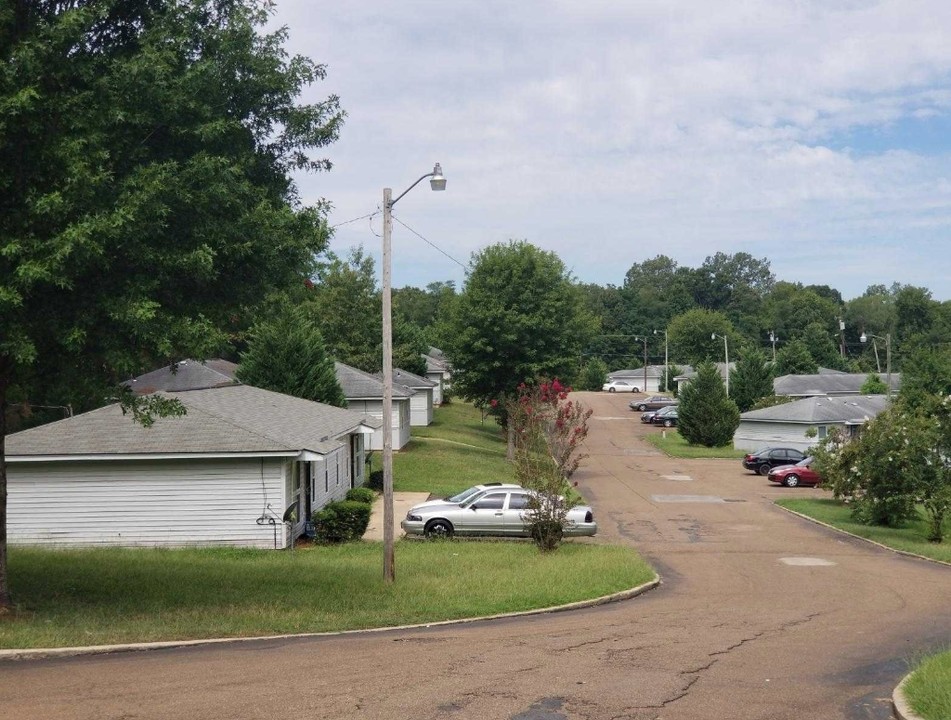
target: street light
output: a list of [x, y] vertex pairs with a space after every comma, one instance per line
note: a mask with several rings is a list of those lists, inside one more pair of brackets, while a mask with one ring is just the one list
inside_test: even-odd
[[647, 376], [648, 372], [647, 363], [648, 358], [647, 353], [647, 338], [635, 336], [634, 341], [642, 341], [644, 346], [644, 383], [642, 389], [643, 392], [647, 393]]
[[891, 374], [890, 333], [886, 333], [885, 338], [872, 334], [867, 334], [863, 331], [859, 339], [861, 343], [866, 343], [869, 337], [874, 338], [883, 339], [886, 344], [886, 353], [887, 395], [890, 399], [892, 393]]
[[429, 177], [432, 191], [445, 191], [446, 183], [440, 164], [436, 163], [432, 172], [422, 176], [393, 200], [391, 188], [383, 188], [383, 254], [382, 258], [383, 372], [384, 393], [383, 398], [383, 495], [384, 517], [384, 579], [385, 583], [392, 583], [395, 579], [393, 480], [392, 415], [393, 381], [391, 279], [391, 260], [392, 208], [397, 202], [425, 178]]
[[[664, 379], [664, 390], [665, 392], [669, 390], [668, 373], [669, 364], [668, 355], [668, 332], [665, 328], [664, 332], [665, 344], [665, 348]], [[658, 330], [653, 330], [654, 335], [658, 334]]]
[[776, 361], [776, 344], [779, 338], [775, 335], [774, 331], [770, 331], [770, 336], [769, 338], [772, 345], [772, 356], [774, 365]]
[[711, 339], [714, 340], [719, 337], [723, 339], [725, 352], [725, 375], [726, 379], [725, 384], [727, 397], [729, 397], [729, 379], [730, 373], [729, 362], [728, 345], [727, 336], [714, 333], [711, 334]]

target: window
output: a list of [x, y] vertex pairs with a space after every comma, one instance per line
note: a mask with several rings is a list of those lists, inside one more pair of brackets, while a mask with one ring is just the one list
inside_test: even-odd
[[827, 437], [827, 430], [828, 432], [827, 426], [818, 426], [817, 432], [817, 436], [820, 440]]
[[325, 465], [325, 492], [329, 492], [329, 469], [330, 468]]
[[509, 504], [509, 509], [513, 509], [517, 510], [529, 508], [529, 495], [522, 493], [511, 493]]
[[492, 494], [486, 495], [476, 501], [473, 506], [479, 509], [501, 509], [503, 508], [506, 495], [503, 493]]

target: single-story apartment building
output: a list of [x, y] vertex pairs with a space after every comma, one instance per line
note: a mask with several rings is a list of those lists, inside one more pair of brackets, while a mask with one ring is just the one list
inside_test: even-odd
[[[348, 404], [349, 409], [380, 421], [379, 429], [369, 438], [370, 450], [383, 450], [383, 402], [384, 384], [381, 378], [345, 364], [336, 361], [335, 366], [337, 378]], [[392, 404], [392, 448], [398, 451], [410, 441], [411, 416], [410, 401], [414, 391], [407, 387], [398, 385], [394, 382]]]
[[434, 392], [437, 384], [431, 380], [398, 368], [393, 368], [393, 375], [394, 388], [397, 384], [411, 391], [410, 398], [410, 425], [420, 427], [432, 424], [434, 417]]
[[[624, 380], [636, 386], [641, 392], [652, 393], [662, 392], [661, 388], [668, 368], [663, 365], [647, 365], [646, 367], [616, 370], [607, 373], [607, 381]], [[684, 366], [678, 366], [682, 371]]]
[[441, 405], [451, 386], [451, 371], [448, 360], [442, 351], [431, 346], [428, 353], [421, 355], [426, 364], [425, 377], [435, 383], [433, 394], [433, 401], [435, 406]]
[[[847, 373], [835, 371], [821, 371], [816, 374], [807, 374], [799, 375], [793, 374], [781, 376], [773, 379], [774, 395], [796, 397], [827, 396], [856, 396], [861, 395], [861, 388], [868, 379], [868, 374], [858, 373]], [[901, 377], [899, 373], [891, 373], [891, 386], [892, 392], [897, 392], [900, 388]], [[887, 387], [888, 375], [884, 373], [877, 373], [877, 375]]]
[[379, 427], [363, 414], [245, 385], [230, 385], [162, 394], [180, 401], [187, 412], [182, 416], [159, 418], [149, 427], [142, 426], [116, 404], [9, 435], [6, 439], [8, 486], [8, 539], [11, 544], [66, 546], [173, 546], [224, 545], [282, 549], [303, 529], [312, 512], [365, 482], [365, 438]]
[[804, 452], [824, 438], [833, 427], [843, 428], [850, 435], [857, 434], [863, 425], [887, 407], [890, 399], [883, 395], [862, 395], [843, 397], [810, 397], [758, 410], [749, 411], [741, 414], [740, 423], [734, 435], [733, 446], [738, 450], [754, 451], [770, 446], [790, 447]]

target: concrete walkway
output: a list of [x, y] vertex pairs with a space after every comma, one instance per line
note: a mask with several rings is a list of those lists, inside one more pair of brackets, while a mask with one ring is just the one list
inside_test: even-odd
[[[400, 523], [409, 509], [415, 505], [425, 501], [429, 498], [429, 493], [421, 492], [394, 492], [394, 537], [399, 538], [402, 534]], [[383, 510], [383, 498], [381, 494], [373, 504], [370, 522], [363, 538], [365, 540], [382, 542], [384, 533]]]

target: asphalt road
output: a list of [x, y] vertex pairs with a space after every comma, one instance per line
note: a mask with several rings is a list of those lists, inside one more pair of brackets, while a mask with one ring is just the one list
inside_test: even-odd
[[815, 494], [818, 490], [778, 488], [743, 470], [736, 461], [672, 460], [654, 452], [639, 437], [660, 430], [643, 426], [627, 407], [629, 395], [579, 394], [594, 410], [586, 460], [575, 477], [596, 511], [602, 541], [630, 544], [647, 556], [664, 577], [661, 587], [632, 600], [582, 611], [420, 630], [303, 640], [299, 639], [106, 656], [0, 664], [0, 717], [21, 720], [36, 718], [316, 718], [572, 720], [862, 720], [890, 718], [889, 697], [912, 657], [951, 644], [951, 568], [893, 554], [787, 514], [771, 503], [778, 497]]

